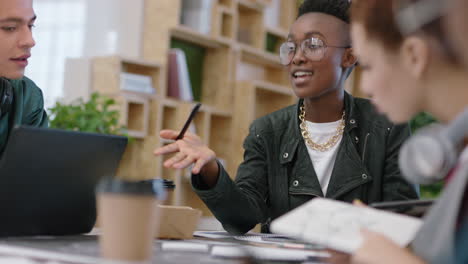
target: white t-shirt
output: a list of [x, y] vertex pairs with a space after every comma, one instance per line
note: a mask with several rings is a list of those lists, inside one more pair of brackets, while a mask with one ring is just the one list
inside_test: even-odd
[[[336, 144], [328, 150], [323, 152], [315, 150], [306, 144], [308, 151], [310, 157], [323, 192], [324, 195], [326, 195], [327, 190], [336, 158], [338, 151], [339, 146], [342, 139], [342, 134]], [[318, 144], [322, 144], [327, 142], [331, 137], [335, 135], [338, 127], [341, 123], [341, 119], [337, 121], [328, 123], [315, 123], [306, 121], [307, 128], [309, 133], [309, 138], [314, 142]]]

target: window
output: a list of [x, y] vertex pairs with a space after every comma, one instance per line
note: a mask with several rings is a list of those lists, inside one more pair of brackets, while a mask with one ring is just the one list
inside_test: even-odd
[[36, 41], [36, 45], [32, 50], [32, 55], [29, 66], [26, 69], [26, 75], [36, 83], [42, 90], [45, 96], [45, 107], [47, 108], [52, 106], [58, 98], [62, 97], [63, 93], [63, 83], [65, 68], [65, 59], [70, 58], [81, 57], [83, 52], [86, 24], [86, 0], [34, 0], [34, 6], [35, 12], [38, 16], [33, 33]]

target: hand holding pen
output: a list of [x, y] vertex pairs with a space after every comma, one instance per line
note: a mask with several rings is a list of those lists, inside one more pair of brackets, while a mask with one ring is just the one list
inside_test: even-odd
[[203, 176], [205, 177], [208, 185], [212, 179], [217, 180], [217, 175], [219, 169], [215, 159], [216, 157], [215, 152], [203, 143], [199, 136], [187, 131], [188, 127], [198, 111], [201, 105], [202, 104], [196, 104], [181, 131], [167, 130], [162, 130], [160, 133], [160, 137], [164, 139], [175, 140], [174, 142], [159, 148], [154, 151], [154, 155], [176, 154], [165, 161], [163, 165], [167, 168], [182, 169], [194, 164], [192, 171], [193, 174], [199, 174], [203, 170]]

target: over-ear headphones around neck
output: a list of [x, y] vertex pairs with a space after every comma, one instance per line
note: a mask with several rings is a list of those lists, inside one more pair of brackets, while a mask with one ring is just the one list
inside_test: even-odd
[[9, 81], [5, 78], [0, 78], [0, 118], [7, 113], [11, 111], [13, 103], [13, 88]]
[[468, 135], [468, 108], [466, 108], [457, 118], [447, 125], [433, 124], [423, 128], [404, 143], [400, 150], [399, 157], [399, 164], [403, 174], [410, 182], [421, 184], [429, 184], [443, 179], [456, 164], [463, 145], [464, 138]]

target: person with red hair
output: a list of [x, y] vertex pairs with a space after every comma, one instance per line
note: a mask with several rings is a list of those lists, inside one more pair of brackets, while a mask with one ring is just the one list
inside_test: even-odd
[[[389, 0], [382, 1], [374, 0], [354, 0], [352, 7], [352, 23], [351, 30], [354, 49], [362, 69], [361, 88], [370, 95], [374, 104], [394, 122], [405, 122], [420, 111], [427, 111], [443, 123], [449, 124], [462, 114], [466, 113], [468, 104], [467, 74], [454, 48], [454, 42], [448, 41], [447, 32], [444, 27], [447, 9], [445, 5], [446, 1], [434, 0], [403, 1]], [[352, 257], [352, 263], [468, 263], [468, 255], [465, 250], [468, 243], [468, 218], [466, 212], [468, 201], [466, 186], [468, 182], [468, 151], [465, 138], [464, 150], [453, 173], [450, 181], [441, 196], [424, 218], [424, 223], [409, 248], [402, 248], [384, 236], [368, 231], [363, 231], [364, 240], [363, 244]], [[463, 38], [462, 34], [451, 34]], [[460, 30], [466, 26], [457, 28], [451, 30]], [[459, 15], [460, 20], [465, 16]]]

